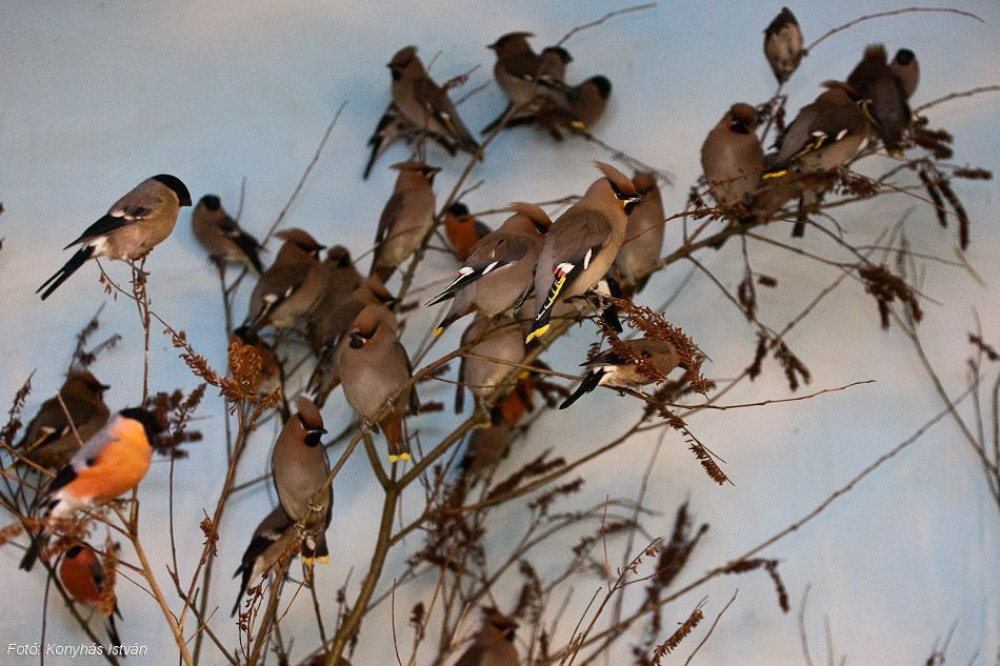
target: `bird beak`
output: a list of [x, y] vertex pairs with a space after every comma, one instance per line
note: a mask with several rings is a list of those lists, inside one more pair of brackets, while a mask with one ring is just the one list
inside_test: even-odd
[[105, 391], [109, 390], [112, 386], [105, 384], [100, 384], [98, 387], [99, 391]]

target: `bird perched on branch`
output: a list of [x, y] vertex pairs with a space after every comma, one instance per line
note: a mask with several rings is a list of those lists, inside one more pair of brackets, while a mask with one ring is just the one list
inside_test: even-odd
[[534, 270], [535, 317], [525, 343], [545, 334], [549, 327], [549, 320], [556, 303], [582, 294], [599, 283], [611, 267], [624, 241], [629, 213], [642, 199], [631, 180], [611, 165], [595, 161], [595, 165], [604, 175], [593, 183], [581, 198], [555, 221], [547, 232]]
[[242, 557], [241, 563], [232, 577], [241, 576], [240, 590], [231, 613], [235, 615], [251, 581], [271, 572], [280, 561], [288, 562], [298, 552], [297, 545], [299, 541], [297, 532], [293, 527], [296, 521], [292, 520], [279, 503], [257, 527]]
[[368, 305], [358, 314], [346, 339], [339, 347], [336, 362], [347, 402], [367, 424], [378, 424], [388, 442], [391, 462], [410, 459], [410, 454], [404, 433], [403, 419], [408, 411], [416, 412], [419, 408], [415, 388], [407, 385], [412, 376], [412, 368], [407, 352], [399, 341], [396, 320], [389, 310], [381, 305]]
[[903, 132], [909, 127], [912, 115], [907, 101], [908, 97], [904, 83], [894, 67], [889, 64], [887, 52], [882, 44], [874, 44], [866, 48], [863, 58], [848, 77], [847, 82], [868, 104], [875, 129], [890, 154], [899, 154]]
[[494, 66], [494, 77], [510, 101], [502, 113], [481, 131], [484, 135], [496, 128], [511, 111], [516, 111], [511, 119], [531, 116], [545, 100], [563, 99], [567, 86], [563, 83], [566, 67], [573, 57], [562, 47], [548, 47], [540, 54], [536, 54], [528, 42], [528, 38], [535, 35], [527, 32], [512, 32], [504, 35], [487, 47], [496, 53], [497, 60]]
[[224, 209], [218, 196], [212, 194], [203, 196], [194, 209], [192, 216], [192, 226], [195, 237], [208, 252], [210, 257], [219, 264], [230, 263], [245, 266], [259, 275], [263, 270], [259, 255], [263, 248], [257, 239], [242, 229], [239, 225]]
[[479, 145], [468, 131], [444, 89], [431, 79], [419, 57], [415, 46], [407, 46], [397, 52], [388, 64], [392, 77], [392, 100], [402, 116], [419, 130], [438, 138], [455, 144], [457, 148], [475, 155], [479, 152]]
[[864, 108], [864, 100], [852, 86], [838, 81], [827, 81], [823, 85], [827, 88], [814, 102], [802, 108], [782, 137], [779, 151], [767, 160], [770, 164], [761, 177], [765, 179], [779, 177], [793, 170], [802, 172], [831, 170], [850, 161], [867, 143], [870, 127]]
[[159, 174], [142, 182], [112, 205], [106, 214], [91, 225], [75, 240], [65, 247], [81, 246], [65, 265], [35, 291], [42, 292], [41, 299], [45, 300], [88, 260], [101, 257], [125, 261], [133, 261], [144, 257], [150, 250], [169, 236], [175, 225], [181, 207], [192, 205], [191, 197], [184, 183], [174, 176], [167, 174]]
[[28, 425], [17, 449], [27, 459], [47, 469], [58, 469], [65, 465], [77, 450], [107, 422], [110, 412], [103, 399], [104, 392], [110, 387], [97, 380], [91, 372], [82, 370], [70, 370], [64, 383], [59, 390], [59, 396], [48, 399], [41, 406], [38, 412]]
[[706, 137], [701, 149], [701, 164], [712, 195], [719, 204], [731, 206], [739, 204], [749, 206], [758, 187], [764, 166], [764, 152], [756, 131], [756, 108], [748, 104], [738, 103], [732, 106]]
[[441, 168], [429, 166], [422, 162], [410, 161], [393, 165], [399, 172], [392, 194], [381, 213], [375, 241], [376, 245], [370, 275], [377, 276], [386, 283], [399, 265], [416, 251], [433, 225], [435, 216], [435, 197], [432, 181]]
[[651, 172], [639, 172], [631, 179], [636, 191], [643, 201], [634, 207], [628, 216], [624, 242], [614, 262], [615, 272], [619, 285], [629, 293], [637, 293], [642, 290], [659, 261], [665, 233], [665, 217], [661, 194], [655, 174]]
[[484, 617], [481, 627], [473, 639], [473, 643], [461, 656], [454, 666], [516, 666], [520, 663], [518, 653], [514, 643], [516, 635], [517, 623], [494, 608], [484, 609]]
[[764, 31], [764, 53], [773, 72], [779, 83], [784, 83], [798, 67], [801, 60], [807, 53], [804, 47], [802, 32], [795, 16], [787, 7], [783, 7], [781, 11]]
[[451, 323], [476, 309], [489, 318], [498, 315], [519, 303], [533, 287], [534, 267], [542, 247], [545, 234], [552, 223], [548, 215], [540, 207], [519, 201], [508, 208], [513, 214], [499, 228], [476, 243], [465, 262], [450, 285], [426, 305], [433, 305], [452, 298], [451, 306], [443, 321], [435, 330], [435, 335], [440, 335]]
[[461, 347], [471, 346], [463, 355], [459, 369], [455, 406], [456, 412], [462, 411], [464, 404], [464, 392], [467, 387], [478, 399], [487, 398], [508, 376], [512, 384], [519, 371], [515, 365], [522, 362], [526, 354], [524, 342], [524, 326], [518, 321], [508, 318], [502, 318], [494, 322], [492, 318], [479, 314], [462, 335]]
[[635, 340], [627, 341], [608, 349], [582, 364], [588, 371], [578, 389], [562, 403], [559, 408], [564, 409], [570, 406], [582, 396], [600, 386], [640, 389], [648, 384], [664, 380], [669, 373], [680, 364], [680, 358], [674, 345], [666, 341], [652, 338], [642, 338]]
[[913, 95], [918, 86], [920, 75], [919, 63], [913, 51], [912, 50], [903, 48], [898, 50], [891, 64], [891, 68], [902, 83], [907, 101]]
[[75, 453], [69, 463], [60, 470], [40, 499], [38, 520], [42, 523], [19, 567], [27, 571], [31, 570], [53, 530], [53, 522], [68, 519], [77, 512], [105, 504], [137, 487], [149, 468], [153, 451], [150, 441], [164, 429], [154, 415], [140, 408], [130, 408], [118, 412]]
[[338, 363], [339, 350], [359, 313], [368, 305], [381, 305], [391, 309], [396, 303], [396, 299], [388, 292], [379, 278], [372, 276], [365, 279], [352, 293], [333, 308], [325, 312], [318, 312], [309, 329], [309, 338], [319, 359], [308, 383], [307, 388], [317, 406], [322, 406], [329, 394], [340, 382]]
[[444, 212], [443, 221], [444, 229], [456, 257], [463, 262], [467, 259], [477, 242], [492, 232], [490, 228], [470, 214], [468, 207], [464, 203], [455, 202]]
[[117, 600], [113, 589], [107, 590], [108, 580], [101, 562], [92, 548], [88, 545], [78, 542], [72, 545], [63, 555], [58, 570], [60, 580], [64, 588], [72, 599], [96, 611], [107, 623], [107, 632], [113, 646], [123, 645], [115, 623], [115, 616], [122, 617], [117, 604]]
[[256, 330], [269, 324], [277, 328], [290, 328], [306, 317], [322, 295], [323, 283], [319, 265], [319, 252], [326, 247], [319, 243], [307, 232], [298, 228], [290, 228], [275, 234], [284, 241], [273, 264], [261, 275], [251, 295], [249, 310], [244, 326]]
[[290, 519], [302, 524], [305, 534], [302, 551], [304, 561], [309, 562], [317, 558], [324, 561], [329, 555], [325, 534], [332, 516], [333, 491], [331, 486], [324, 488], [330, 467], [325, 448], [320, 439], [326, 433], [322, 416], [318, 408], [308, 398], [301, 396], [295, 400], [298, 412], [287, 420], [272, 450], [271, 465], [273, 481], [281, 506]]

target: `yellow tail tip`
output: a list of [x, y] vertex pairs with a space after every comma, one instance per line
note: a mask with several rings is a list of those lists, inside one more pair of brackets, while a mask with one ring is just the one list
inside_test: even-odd
[[433, 334], [435, 338], [440, 336], [444, 331], [444, 327], [440, 326], [439, 326], [434, 329]]
[[525, 344], [529, 344], [533, 339], [542, 337], [546, 333], [549, 328], [549, 324], [545, 324], [537, 329], [531, 331], [526, 338]]
[[789, 172], [786, 170], [778, 170], [780, 171], [767, 172], [763, 173], [761, 177], [763, 179], [767, 179], [780, 177], [785, 175]]
[[400, 454], [390, 454], [389, 459], [392, 464], [395, 464], [400, 461], [405, 462], [410, 461], [411, 457], [410, 453], [404, 452]]

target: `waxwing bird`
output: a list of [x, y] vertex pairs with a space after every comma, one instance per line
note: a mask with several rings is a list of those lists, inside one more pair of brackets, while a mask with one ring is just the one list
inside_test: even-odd
[[462, 335], [461, 347], [471, 346], [463, 355], [459, 369], [455, 407], [457, 412], [462, 411], [464, 404], [464, 392], [467, 387], [479, 399], [487, 398], [507, 377], [513, 384], [518, 373], [516, 366], [524, 360], [526, 349], [524, 342], [524, 327], [517, 321], [506, 317], [494, 322], [492, 318], [479, 314]]
[[326, 259], [320, 264], [320, 273], [323, 284], [322, 294], [310, 314], [308, 330], [313, 332], [316, 322], [341, 304], [360, 286], [365, 279], [357, 270], [348, 249], [340, 245], [336, 245], [328, 251]]
[[783, 7], [781, 11], [764, 31], [764, 53], [773, 72], [779, 83], [783, 84], [797, 68], [801, 60], [807, 53], [804, 47], [802, 33], [795, 16], [787, 7]]
[[450, 324], [474, 310], [490, 317], [496, 316], [521, 302], [533, 286], [534, 266], [542, 247], [545, 233], [552, 223], [547, 214], [540, 207], [519, 201], [508, 208], [513, 214], [496, 230], [478, 242], [450, 285], [427, 304], [432, 305], [453, 298], [449, 311], [435, 332], [439, 336]]
[[624, 354], [612, 348], [604, 351], [583, 364], [588, 370], [581, 384], [574, 393], [561, 404], [559, 408], [564, 409], [576, 402], [581, 396], [592, 391], [598, 386], [641, 389], [645, 385], [663, 380], [680, 362], [676, 348], [669, 342], [651, 338], [642, 338], [623, 342], [628, 352]]
[[273, 264], [261, 275], [251, 295], [249, 311], [244, 325], [256, 330], [268, 324], [278, 328], [294, 327], [299, 321], [307, 316], [322, 294], [323, 282], [319, 266], [319, 251], [325, 248], [306, 231], [296, 228], [289, 228], [275, 235], [284, 241]]
[[[40, 521], [65, 520], [81, 510], [92, 508], [106, 503], [135, 488], [148, 471], [153, 451], [149, 441], [164, 429], [152, 414], [140, 408], [130, 408], [118, 412], [79, 449], [51, 482], [40, 502]], [[43, 523], [21, 562], [20, 569], [31, 571], [51, 532], [51, 526]]]
[[497, 609], [484, 609], [484, 617], [480, 629], [475, 636], [472, 644], [461, 656], [454, 666], [518, 666], [520, 662], [517, 650], [514, 643], [518, 626], [512, 619], [502, 614]]
[[468, 444], [460, 465], [461, 470], [466, 478], [472, 480], [477, 479], [487, 470], [498, 464], [508, 451], [516, 430], [502, 421], [485, 428], [475, 428], [470, 435]]
[[45, 300], [89, 259], [101, 257], [125, 261], [133, 261], [146, 255], [150, 250], [169, 236], [175, 225], [181, 207], [191, 205], [191, 197], [184, 183], [174, 176], [167, 174], [159, 174], [142, 182], [112, 205], [108, 212], [84, 231], [82, 235], [65, 247], [81, 246], [65, 265], [35, 291], [42, 292], [41, 299]]
[[466, 128], [445, 91], [430, 78], [417, 54], [417, 47], [407, 46], [396, 53], [388, 65], [392, 76], [392, 98], [401, 115], [419, 129], [433, 135], [450, 139], [462, 150], [475, 154], [479, 152], [479, 145]]
[[831, 170], [845, 164], [859, 153], [867, 142], [870, 125], [861, 106], [862, 100], [852, 86], [836, 81], [828, 81], [823, 84], [827, 89], [812, 103], [802, 108], [785, 132], [778, 153], [769, 159], [770, 164], [761, 177], [765, 179], [783, 176], [792, 169], [802, 172]]
[[566, 98], [569, 110], [572, 116], [572, 120], [570, 124], [573, 129], [586, 129], [596, 124], [603, 115], [612, 90], [611, 81], [606, 77], [601, 75], [592, 77], [577, 85], [568, 89], [566, 93]]
[[548, 97], [562, 98], [566, 86], [563, 81], [567, 64], [572, 60], [568, 52], [560, 47], [549, 47], [537, 55], [527, 41], [534, 34], [526, 32], [512, 32], [504, 35], [488, 47], [496, 53], [497, 58], [494, 68], [495, 79], [510, 101], [502, 113], [482, 130], [483, 135], [496, 128], [511, 111], [515, 111], [513, 118], [531, 116], [532, 106], [536, 111], [538, 100]]
[[701, 149], [701, 164], [712, 195], [719, 204], [730, 206], [740, 204], [749, 205], [759, 184], [764, 165], [764, 152], [755, 129], [757, 113], [755, 108], [749, 104], [737, 103], [732, 106], [706, 137]]
[[[368, 305], [381, 305], [389, 308], [395, 305], [395, 298], [387, 291], [379, 278], [375, 276], [367, 278], [345, 299], [314, 322], [314, 326], [309, 331], [310, 338], [319, 359], [307, 387], [317, 405], [322, 406], [329, 394], [340, 382], [337, 358], [340, 347], [358, 314]], [[398, 324], [393, 323], [393, 328], [398, 328]]]
[[383, 305], [368, 305], [358, 314], [347, 337], [338, 349], [337, 363], [346, 400], [362, 420], [370, 424], [377, 423], [388, 441], [391, 462], [410, 459], [410, 454], [403, 430], [403, 420], [408, 408], [414, 412], [419, 408], [415, 389], [411, 386], [400, 390], [412, 378], [412, 369], [407, 352], [399, 341], [394, 316]]
[[631, 180], [611, 165], [595, 161], [595, 166], [603, 172], [604, 176], [595, 181], [580, 199], [556, 220], [546, 234], [534, 271], [535, 317], [525, 343], [545, 334], [548, 329], [553, 307], [556, 303], [582, 294], [599, 283], [611, 267], [624, 241], [629, 212], [642, 200]]
[[192, 227], [195, 236], [213, 260], [221, 264], [228, 263], [243, 265], [260, 275], [263, 271], [259, 255], [263, 248], [257, 239], [241, 228], [238, 224], [224, 209], [218, 196], [214, 195], [204, 195], [192, 212]]
[[282, 558], [290, 559], [294, 553], [298, 538], [294, 525], [296, 521], [291, 519], [279, 503], [257, 527], [242, 557], [241, 563], [232, 577], [241, 576], [240, 590], [230, 616], [235, 615], [245, 594], [250, 582], [270, 572]]
[[912, 50], [903, 48], [898, 50], [891, 65], [893, 71], [902, 83], [905, 94], [907, 100], [911, 98], [918, 86], [920, 75], [919, 62]]
[[491, 232], [490, 228], [470, 214], [467, 206], [460, 202], [455, 202], [444, 213], [443, 224], [447, 236], [456, 257], [461, 261], [467, 260], [475, 244]]
[[[367, 180], [377, 159], [397, 140], [403, 139], [409, 144], [420, 135], [421, 130], [402, 115], [395, 103], [391, 101], [368, 142], [371, 152], [363, 174], [363, 179]], [[447, 137], [436, 135], [430, 136], [453, 157], [457, 152], [458, 148], [454, 141]]]
[[513, 126], [535, 122], [555, 140], [560, 142], [564, 137], [564, 132], [584, 133], [592, 126], [598, 122], [605, 112], [612, 89], [611, 81], [606, 76], [594, 76], [575, 86], [566, 88], [564, 94], [542, 104], [536, 113], [529, 117], [513, 119], [509, 124]]
[[636, 191], [643, 201], [633, 208], [628, 217], [624, 243], [619, 251], [614, 263], [620, 286], [636, 294], [644, 287], [650, 275], [656, 268], [659, 260], [665, 232], [665, 217], [661, 194], [655, 175], [651, 172], [639, 172], [632, 178]]
[[261, 363], [257, 387], [257, 392], [261, 395], [269, 395], [280, 388], [283, 382], [282, 376], [283, 368], [274, 349], [252, 329], [245, 326], [241, 326], [233, 331], [231, 341], [237, 341], [244, 345], [252, 347], [259, 356]]
[[71, 370], [59, 391], [63, 403], [56, 397], [46, 400], [30, 423], [17, 447], [25, 458], [47, 469], [58, 469], [64, 466], [78, 449], [107, 422], [110, 412], [103, 399], [103, 394], [110, 387], [98, 381], [88, 370]]
[[847, 82], [867, 104], [877, 132], [890, 154], [900, 153], [900, 144], [904, 130], [910, 126], [911, 114], [903, 82], [889, 63], [887, 52], [882, 44], [875, 44], [867, 47], [862, 60], [849, 75]]
[[422, 162], [411, 161], [393, 165], [399, 172], [393, 193], [383, 209], [378, 225], [373, 263], [370, 274], [378, 276], [383, 282], [387, 282], [401, 262], [416, 252], [433, 225], [435, 216], [435, 197], [433, 189], [433, 181], [440, 168], [429, 166]]
[[114, 591], [105, 592], [107, 581], [102, 564], [94, 551], [90, 546], [77, 542], [64, 553], [58, 569], [59, 578], [65, 590], [73, 600], [95, 610], [107, 623], [107, 631], [112, 644], [118, 646], [122, 644], [115, 622], [115, 615], [121, 617]]
[[325, 559], [329, 554], [324, 534], [331, 520], [330, 510], [333, 502], [332, 485], [323, 490], [330, 467], [325, 448], [321, 441], [321, 436], [326, 433], [320, 411], [308, 398], [301, 396], [295, 400], [298, 412], [287, 420], [273, 448], [271, 460], [272, 477], [280, 503], [286, 514], [294, 521], [302, 523], [307, 533], [303, 548], [303, 560], [310, 560], [316, 558]]

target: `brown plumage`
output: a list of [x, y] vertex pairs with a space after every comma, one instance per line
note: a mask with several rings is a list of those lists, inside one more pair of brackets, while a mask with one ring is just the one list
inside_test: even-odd
[[783, 7], [781, 11], [764, 31], [764, 53], [773, 72], [779, 83], [784, 83], [798, 67], [801, 60], [807, 53], [804, 47], [802, 33], [796, 18], [787, 7]]
[[521, 363], [526, 354], [524, 339], [524, 326], [510, 318], [502, 318], [498, 320], [479, 314], [462, 335], [461, 346], [472, 345], [463, 356], [459, 367], [458, 384], [456, 388], [456, 411], [461, 411], [464, 404], [464, 391], [467, 387], [478, 400], [489, 396], [506, 377], [512, 384], [519, 371], [513, 364]]
[[411, 161], [393, 165], [399, 172], [393, 193], [386, 204], [380, 217], [375, 241], [376, 245], [370, 275], [377, 276], [386, 283], [399, 265], [416, 251], [433, 225], [435, 214], [435, 196], [432, 185], [435, 175], [441, 170], [436, 167], [431, 167], [422, 162]]
[[377, 423], [388, 441], [391, 461], [409, 460], [410, 454], [403, 430], [403, 419], [408, 410], [416, 411], [418, 407], [416, 392], [412, 386], [400, 391], [401, 387], [410, 380], [412, 373], [410, 361], [405, 349], [399, 341], [394, 315], [382, 305], [368, 305], [358, 314], [347, 337], [339, 346], [336, 360], [346, 400], [364, 421], [370, 424]]
[[756, 131], [756, 109], [749, 104], [737, 103], [732, 106], [706, 137], [701, 149], [701, 164], [711, 192], [717, 202], [724, 205], [749, 204], [758, 186], [764, 165], [764, 152]]
[[403, 117], [419, 129], [437, 137], [453, 142], [458, 148], [474, 154], [478, 153], [479, 145], [466, 128], [445, 91], [430, 78], [417, 54], [416, 46], [407, 46], [397, 52], [388, 65], [392, 75], [392, 93], [393, 101]]
[[192, 227], [195, 237], [213, 260], [220, 263], [231, 263], [245, 266], [259, 274], [263, 272], [259, 255], [263, 248], [257, 239], [242, 229], [239, 225], [224, 209], [218, 196], [214, 195], [205, 195], [200, 200], [192, 213]]
[[296, 399], [297, 412], [287, 420], [274, 445], [271, 458], [272, 477], [281, 506], [291, 520], [302, 523], [306, 533], [303, 549], [303, 559], [324, 558], [329, 554], [324, 534], [331, 520], [330, 510], [333, 502], [332, 486], [322, 489], [329, 471], [329, 462], [321, 438], [326, 432], [321, 412], [308, 398], [301, 396]]
[[863, 58], [850, 74], [847, 81], [860, 97], [867, 101], [876, 131], [890, 153], [895, 153], [899, 151], [903, 133], [910, 125], [911, 113], [907, 100], [908, 96], [903, 82], [889, 62], [887, 52], [882, 44], [874, 44], [866, 48]]
[[294, 327], [310, 313], [322, 294], [323, 282], [319, 267], [319, 253], [324, 247], [307, 232], [298, 228], [289, 228], [275, 235], [284, 241], [273, 264], [261, 275], [251, 295], [249, 311], [244, 325], [256, 330], [268, 324], [278, 328]]
[[518, 666], [520, 662], [517, 650], [514, 643], [518, 626], [514, 620], [504, 615], [495, 609], [484, 609], [484, 617], [481, 627], [473, 639], [473, 643], [461, 656], [454, 666]]
[[604, 175], [592, 184], [581, 198], [555, 221], [547, 233], [535, 269], [534, 278], [535, 300], [535, 316], [526, 342], [543, 335], [548, 329], [553, 307], [556, 303], [584, 293], [599, 283], [612, 265], [624, 240], [628, 215], [634, 206], [642, 200], [631, 180], [612, 166], [602, 162], [594, 162]]
[[583, 364], [589, 370], [578, 389], [560, 405], [560, 409], [565, 409], [574, 403], [583, 395], [592, 391], [598, 386], [639, 389], [647, 384], [663, 381], [670, 372], [679, 365], [680, 359], [676, 349], [671, 343], [653, 338], [642, 338], [622, 343], [628, 352], [623, 354], [613, 349], [606, 350]]
[[643, 201], [634, 207], [628, 216], [625, 239], [614, 262], [615, 272], [620, 285], [626, 292], [636, 293], [642, 289], [659, 262], [665, 231], [665, 217], [661, 194], [655, 175], [651, 172], [638, 172], [632, 180], [637, 192]]
[[[38, 412], [28, 425], [17, 448], [24, 457], [41, 466], [50, 469], [58, 469], [65, 465], [85, 441], [95, 434], [108, 420], [110, 412], [103, 399], [103, 394], [109, 387], [103, 384], [87, 370], [71, 370], [59, 391], [65, 410], [57, 397], [50, 398], [41, 405]], [[66, 417], [67, 411], [72, 423]]]

